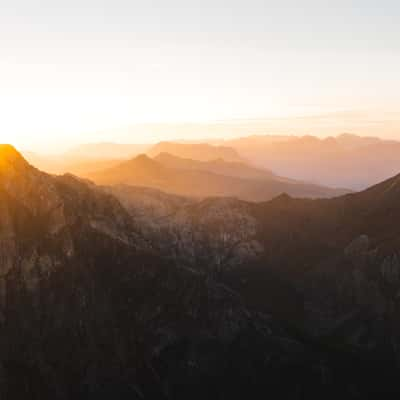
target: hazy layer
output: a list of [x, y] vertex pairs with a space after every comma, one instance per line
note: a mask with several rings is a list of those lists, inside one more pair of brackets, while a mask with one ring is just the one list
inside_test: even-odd
[[[309, 121], [306, 125], [292, 121], [285, 127], [286, 133], [323, 135], [344, 131], [355, 133], [393, 136], [399, 128], [398, 117], [383, 115], [388, 109], [397, 112], [400, 101], [400, 82], [398, 72], [400, 66], [399, 41], [400, 8], [398, 2], [387, 0], [376, 2], [355, 0], [330, 3], [311, 0], [301, 2], [290, 0], [280, 1], [210, 1], [157, 0], [149, 2], [120, 0], [96, 2], [92, 0], [70, 1], [60, 6], [49, 0], [38, 2], [16, 0], [9, 6], [1, 6], [0, 13], [0, 141], [14, 143], [20, 146], [51, 149], [80, 142], [105, 141], [145, 142], [180, 138], [209, 137], [217, 132], [201, 127], [191, 129], [164, 127], [138, 127], [124, 135], [116, 132], [110, 136], [98, 131], [142, 123], [175, 123], [257, 118], [281, 118], [316, 115], [342, 111], [366, 110], [366, 119], [349, 121], [342, 114], [321, 129]], [[264, 124], [264, 133], [286, 124], [286, 122]], [[219, 137], [236, 135], [237, 131], [218, 130]], [[255, 126], [240, 130], [240, 135], [253, 134]]]

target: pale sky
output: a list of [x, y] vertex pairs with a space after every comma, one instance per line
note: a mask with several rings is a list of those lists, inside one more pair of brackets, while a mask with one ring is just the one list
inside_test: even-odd
[[[388, 125], [380, 123], [366, 133], [400, 138], [400, 78], [400, 2], [392, 0], [373, 1], [369, 0], [291, 0], [139, 0], [0, 0], [0, 142], [11, 142], [24, 147], [56, 147], [97, 140], [144, 142], [170, 138], [172, 130], [125, 130], [129, 126], [146, 123], [202, 123], [243, 119], [284, 118], [346, 112], [361, 112], [373, 119], [381, 121], [388, 117]], [[342, 120], [337, 122], [341, 131], [354, 129], [362, 135], [363, 126]], [[185, 137], [192, 139], [193, 132], [186, 132]], [[318, 134], [325, 135], [322, 125]]]

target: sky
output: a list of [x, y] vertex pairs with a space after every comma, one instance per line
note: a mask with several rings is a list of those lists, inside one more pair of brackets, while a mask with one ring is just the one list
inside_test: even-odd
[[[189, 139], [216, 135], [206, 127], [216, 123], [228, 128], [217, 131], [218, 135], [240, 135], [251, 133], [256, 120], [257, 130], [288, 130], [295, 133], [299, 117], [310, 121], [309, 132], [322, 135], [333, 129], [400, 138], [400, 2], [392, 0], [335, 0], [272, 1], [266, 0], [68, 0], [6, 0], [0, 2], [0, 142], [11, 142], [24, 147], [54, 149], [80, 142], [87, 142], [99, 140], [145, 142], [167, 139], [174, 135]], [[242, 130], [229, 128], [236, 121], [251, 121], [247, 124], [240, 123]], [[331, 114], [326, 130], [320, 118]], [[198, 126], [196, 130], [185, 129], [194, 125]], [[175, 126], [186, 127], [174, 132]], [[301, 129], [307, 130], [306, 122]]]

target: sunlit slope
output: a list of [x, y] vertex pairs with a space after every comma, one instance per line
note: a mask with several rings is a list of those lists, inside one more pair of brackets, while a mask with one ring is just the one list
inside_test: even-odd
[[246, 166], [240, 166], [222, 162], [203, 164], [175, 158], [172, 165], [172, 156], [168, 157], [168, 163], [164, 154], [163, 156], [164, 162], [160, 162], [161, 158], [155, 160], [143, 155], [106, 170], [86, 175], [86, 177], [99, 184], [108, 185], [124, 184], [129, 185], [151, 187], [175, 194], [198, 197], [208, 197], [212, 196], [225, 197], [236, 197], [251, 201], [261, 201], [266, 200], [285, 192], [297, 197], [330, 197], [344, 193], [345, 191], [304, 183], [286, 180], [272, 175], [267, 171], [263, 173], [259, 170]]

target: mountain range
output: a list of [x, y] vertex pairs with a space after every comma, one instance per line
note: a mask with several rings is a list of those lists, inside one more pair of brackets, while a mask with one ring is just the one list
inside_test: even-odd
[[275, 175], [323, 186], [345, 188], [353, 190], [361, 190], [395, 175], [400, 169], [400, 141], [386, 140], [375, 137], [364, 137], [351, 134], [342, 134], [337, 136], [322, 139], [312, 136], [258, 135], [228, 140], [212, 140], [208, 143], [161, 142], [155, 145], [141, 145], [106, 143], [89, 144], [77, 147], [57, 157], [45, 157], [27, 152], [24, 153], [25, 157], [37, 167], [51, 173], [72, 173], [78, 175], [83, 175], [103, 170], [131, 159], [145, 152], [151, 159], [162, 153], [167, 153], [180, 158], [208, 162], [220, 159], [229, 162], [245, 163], [252, 166], [272, 171]]
[[182, 158], [191, 159], [201, 161], [212, 161], [218, 159], [222, 159], [228, 162], [243, 162], [243, 159], [233, 148], [224, 146], [214, 145], [206, 143], [190, 143], [168, 142], [160, 142], [148, 150], [146, 154], [153, 158], [162, 153], [167, 153]]
[[170, 193], [194, 197], [236, 197], [244, 200], [255, 201], [268, 200], [284, 192], [297, 197], [330, 197], [348, 192], [344, 190], [336, 189], [300, 182], [279, 177], [269, 171], [255, 168], [242, 162], [231, 162], [220, 159], [207, 162], [180, 158], [167, 153], [161, 153], [153, 159], [145, 155], [141, 155], [133, 159], [107, 169], [84, 175], [84, 177], [102, 185], [116, 185], [121, 184], [154, 188]]
[[398, 319], [400, 283], [399, 241], [400, 229], [395, 222], [399, 216], [400, 176], [396, 176], [364, 191], [329, 199], [294, 199], [285, 193], [267, 202], [253, 203], [231, 198], [196, 199], [166, 194], [154, 189], [125, 186], [100, 187], [71, 175], [53, 176], [33, 168], [12, 146], [0, 145], [0, 396], [6, 399], [194, 399], [236, 399], [266, 397], [287, 399], [322, 398], [330, 399], [397, 398], [400, 393], [398, 381], [400, 334]]
[[338, 136], [321, 139], [313, 136], [252, 136], [223, 142], [224, 146], [229, 146], [236, 150], [242, 157], [255, 164], [270, 169], [280, 175], [335, 187], [345, 187], [355, 190], [363, 189], [396, 174], [400, 169], [400, 142], [392, 140], [385, 140], [374, 137], [365, 137], [349, 134], [343, 134]]

